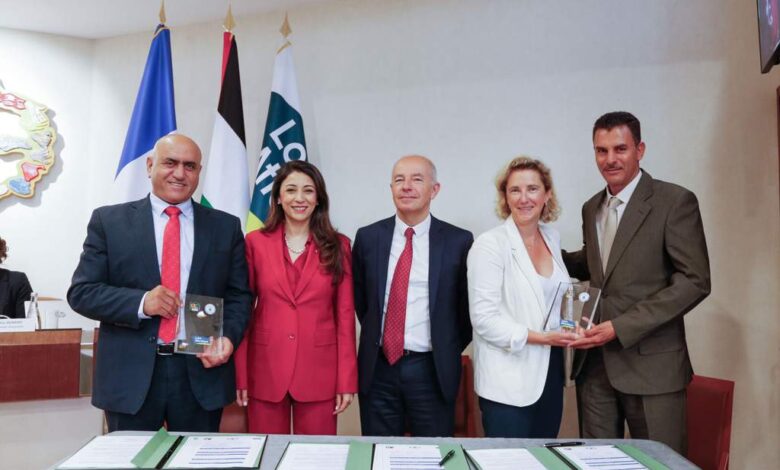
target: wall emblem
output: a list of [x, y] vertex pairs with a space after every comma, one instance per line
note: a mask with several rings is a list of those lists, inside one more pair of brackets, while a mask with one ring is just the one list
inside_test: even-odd
[[46, 113], [48, 107], [0, 88], [0, 200], [13, 195], [24, 198], [33, 197], [36, 183], [47, 174], [55, 161], [54, 146], [56, 134]]

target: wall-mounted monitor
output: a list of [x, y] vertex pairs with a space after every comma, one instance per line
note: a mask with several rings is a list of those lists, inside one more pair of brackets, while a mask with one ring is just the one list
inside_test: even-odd
[[762, 73], [766, 73], [777, 63], [780, 58], [780, 10], [778, 7], [780, 0], [757, 0], [757, 6], [761, 69]]

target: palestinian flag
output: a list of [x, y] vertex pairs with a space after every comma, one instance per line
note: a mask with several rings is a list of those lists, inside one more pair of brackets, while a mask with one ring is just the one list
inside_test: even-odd
[[209, 154], [202, 191], [201, 204], [227, 212], [240, 218], [243, 227], [245, 225], [249, 204], [248, 165], [238, 55], [235, 35], [227, 30], [223, 36], [223, 43], [222, 79], [220, 95]]

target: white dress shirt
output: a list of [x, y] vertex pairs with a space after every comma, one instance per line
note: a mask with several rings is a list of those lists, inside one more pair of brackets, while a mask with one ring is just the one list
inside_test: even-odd
[[610, 197], [615, 196], [623, 203], [616, 207], [617, 215], [617, 221], [618, 227], [623, 214], [638, 184], [642, 174], [641, 169], [633, 180], [616, 195], [612, 195], [609, 191], [608, 185], [605, 190], [606, 195], [598, 211], [596, 218], [596, 224], [599, 246], [603, 245], [602, 239], [608, 213], [607, 207]]
[[[545, 301], [547, 320], [544, 329], [546, 331], [558, 330], [560, 326], [560, 314], [562, 297], [555, 295], [558, 293], [561, 283], [570, 283], [570, 278], [553, 257], [552, 259], [553, 271], [549, 278], [537, 273], [538, 278], [541, 286]], [[553, 248], [548, 246], [551, 251]]]
[[[174, 205], [182, 211], [179, 216], [180, 226], [180, 294], [182, 298], [186, 294], [194, 250], [194, 214], [192, 202], [189, 198], [184, 202]], [[169, 218], [164, 210], [171, 205], [150, 192], [150, 198], [155, 237], [158, 270], [161, 270], [164, 231]], [[138, 313], [140, 319], [147, 319], [151, 318], [143, 313], [143, 306], [147, 294], [143, 295]], [[179, 329], [179, 338], [184, 337], [183, 321]], [[179, 315], [180, 323], [183, 317]]]
[[[422, 222], [412, 228], [415, 232], [412, 239], [412, 249], [413, 255], [408, 287], [404, 337], [404, 349], [420, 352], [431, 351], [432, 347], [430, 330], [429, 293], [429, 235], [431, 223], [430, 213]], [[396, 215], [389, 260], [383, 310], [382, 330], [384, 330], [384, 322], [392, 280], [398, 260], [406, 244], [405, 230], [409, 227]]]

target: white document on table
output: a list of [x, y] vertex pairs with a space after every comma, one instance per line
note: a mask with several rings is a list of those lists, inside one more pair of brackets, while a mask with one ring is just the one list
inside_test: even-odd
[[490, 449], [466, 450], [466, 452], [481, 470], [515, 470], [519, 469], [528, 470], [546, 470], [546, 467], [532, 454], [527, 449], [521, 448], [505, 448], [503, 449]]
[[390, 444], [376, 444], [374, 450], [374, 454], [372, 470], [441, 470], [439, 463], [443, 458], [437, 445], [412, 445]]
[[277, 470], [345, 470], [349, 451], [349, 444], [327, 444], [305, 443], [289, 443], [281, 461], [277, 467]]
[[181, 443], [171, 459], [165, 464], [164, 468], [256, 468], [266, 440], [266, 436], [252, 435], [211, 435], [207, 436], [189, 436]]
[[88, 469], [92, 468], [111, 469], [132, 469], [137, 468], [131, 461], [151, 439], [152, 435], [144, 436], [113, 436], [100, 436], [96, 437], [58, 467], [58, 469]]
[[648, 470], [645, 466], [618, 448], [612, 445], [600, 445], [598, 446], [585, 446], [557, 447], [554, 449], [564, 456], [574, 464], [584, 470]]

